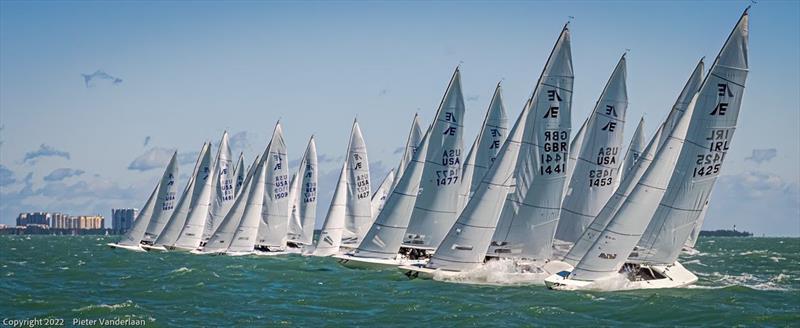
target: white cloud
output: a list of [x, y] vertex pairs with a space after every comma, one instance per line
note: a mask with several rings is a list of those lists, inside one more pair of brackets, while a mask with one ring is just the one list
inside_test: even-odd
[[62, 168], [58, 168], [43, 178], [46, 181], [60, 181], [67, 178], [74, 176], [79, 176], [86, 172], [80, 169]]
[[62, 151], [50, 146], [45, 144], [41, 144], [38, 150], [31, 151], [26, 153], [22, 161], [23, 163], [27, 163], [34, 164], [38, 158], [47, 157], [61, 157], [66, 159], [70, 159], [70, 152]]
[[753, 149], [751, 155], [744, 160], [749, 160], [760, 164], [763, 162], [768, 162], [777, 156], [777, 149], [773, 148], [766, 149]]
[[143, 154], [137, 157], [128, 165], [128, 170], [145, 171], [158, 168], [165, 168], [174, 152], [174, 149], [155, 147], [148, 150]]

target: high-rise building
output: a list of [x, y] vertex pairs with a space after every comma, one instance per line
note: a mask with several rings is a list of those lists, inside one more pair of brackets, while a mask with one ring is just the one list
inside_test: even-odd
[[45, 212], [35, 212], [31, 213], [20, 213], [17, 219], [17, 226], [24, 226], [37, 224], [38, 225], [42, 225], [51, 226], [52, 222], [52, 214]]
[[122, 234], [128, 231], [132, 226], [135, 219], [138, 214], [138, 210], [134, 208], [124, 208], [120, 209], [112, 209], [112, 228], [115, 234]]

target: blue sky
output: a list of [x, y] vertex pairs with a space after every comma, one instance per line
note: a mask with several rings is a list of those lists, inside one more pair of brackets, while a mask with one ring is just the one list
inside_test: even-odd
[[[324, 214], [353, 117], [357, 116], [365, 136], [376, 181], [400, 159], [395, 150], [403, 144], [414, 112], [428, 125], [455, 66], [461, 64], [467, 111], [466, 141], [474, 137], [497, 82], [503, 79], [505, 107], [515, 118], [529, 93], [563, 24], [571, 17], [572, 45], [576, 78], [573, 113], [574, 128], [587, 116], [620, 55], [628, 48], [629, 109], [627, 114], [626, 141], [643, 114], [649, 136], [664, 117], [697, 61], [705, 55], [710, 64], [747, 2], [339, 2], [0, 2], [0, 7], [0, 223], [12, 223], [19, 211], [60, 210], [74, 214], [99, 213], [110, 217], [110, 207], [140, 207], [162, 171], [166, 149], [178, 149], [186, 158], [183, 172], [188, 172], [203, 141], [217, 141], [224, 130], [229, 130], [248, 161], [266, 145], [276, 119], [282, 120], [291, 158], [299, 158], [311, 133], [316, 134], [323, 170], [320, 213]], [[711, 204], [706, 228], [738, 227], [766, 235], [800, 235], [800, 5], [793, 1], [763, 1], [751, 8], [750, 71], [739, 127]], [[97, 77], [87, 86], [82, 75], [101, 70], [114, 78]]]

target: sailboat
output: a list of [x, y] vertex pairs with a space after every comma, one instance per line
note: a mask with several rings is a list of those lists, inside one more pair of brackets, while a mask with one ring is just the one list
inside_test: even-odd
[[275, 255], [286, 254], [286, 246], [289, 215], [289, 194], [288, 167], [286, 162], [287, 152], [280, 122], [278, 122], [274, 129], [272, 137], [262, 158], [265, 163], [266, 177], [266, 189], [263, 195], [263, 202], [260, 225], [258, 225], [258, 232], [254, 247], [258, 255]]
[[567, 172], [570, 138], [572, 94], [574, 76], [572, 64], [570, 33], [567, 22], [562, 29], [530, 98], [532, 107], [523, 133], [521, 148], [514, 168], [515, 186], [505, 199], [500, 217], [490, 243], [485, 245], [488, 249], [486, 256], [492, 258], [512, 259], [524, 270], [538, 272], [551, 258], [553, 239], [560, 212]]
[[316, 218], [317, 201], [318, 165], [315, 141], [313, 135], [308, 143], [306, 150], [299, 164], [298, 172], [295, 175], [296, 185], [293, 193], [287, 247], [294, 248], [300, 248], [312, 245], [315, 222]]
[[170, 206], [167, 197], [168, 184], [174, 184], [174, 177], [177, 172], [176, 153], [174, 153], [161, 178], [135, 219], [131, 228], [121, 239], [118, 243], [107, 243], [112, 248], [124, 249], [133, 251], [144, 252], [145, 250], [141, 247], [141, 243], [145, 236], [146, 230], [157, 210]]
[[194, 188], [192, 201], [184, 224], [174, 242], [165, 244], [165, 248], [170, 251], [178, 251], [187, 252], [198, 248], [202, 241], [202, 234], [205, 227], [211, 205], [211, 201], [213, 173], [213, 160], [210, 142], [202, 153], [201, 168], [194, 181]]
[[235, 184], [229, 142], [228, 132], [225, 130], [219, 144], [218, 151], [215, 161], [214, 170], [212, 177], [212, 186], [214, 191], [212, 195], [211, 207], [203, 233], [203, 241], [207, 241], [217, 229], [227, 214], [234, 202], [236, 194], [235, 189]]
[[[507, 204], [515, 186], [519, 188], [521, 180], [533, 178], [533, 185], [556, 195], [559, 203], [568, 151], [571, 95], [573, 77], [569, 41], [569, 31], [565, 25], [548, 59], [537, 85], [520, 115], [496, 160], [484, 177], [475, 193], [426, 266], [402, 266], [398, 268], [410, 278], [453, 277], [480, 267], [485, 260], [502, 212], [509, 210]], [[536, 257], [529, 258], [524, 256], [539, 254], [535, 252], [497, 253], [509, 257], [517, 255], [517, 267], [521, 273], [543, 276], [550, 270], [562, 270], [565, 266], [557, 261], [536, 263]], [[523, 203], [521, 208], [528, 215], [535, 214], [537, 219], [549, 213], [531, 212], [525, 208], [536, 209], [533, 203]], [[526, 227], [523, 232], [536, 233], [539, 227]], [[527, 164], [534, 165], [528, 171], [521, 175]], [[548, 229], [551, 239], [555, 225]], [[546, 182], [536, 185], [537, 178]]]
[[329, 256], [339, 253], [340, 248], [355, 248], [363, 237], [372, 222], [370, 195], [369, 169], [366, 148], [357, 120], [354, 120], [345, 158], [329, 209], [318, 240], [311, 255], [316, 256]]
[[462, 210], [487, 171], [496, 158], [499, 151], [506, 137], [506, 134], [508, 121], [502, 100], [502, 90], [499, 82], [495, 90], [481, 128], [464, 162], [461, 184], [461, 189], [459, 193], [459, 212]]
[[435, 132], [431, 126], [427, 131], [412, 158], [409, 162], [386, 201], [384, 208], [378, 215], [372, 226], [356, 249], [345, 254], [334, 255], [343, 266], [351, 268], [378, 269], [391, 268], [405, 264], [423, 264], [429, 259], [412, 250], [401, 252], [401, 244], [409, 222], [419, 193], [420, 183], [426, 161], [431, 134]]
[[[170, 219], [152, 245], [142, 245], [147, 251], [167, 251], [166, 246], [172, 245], [178, 238], [183, 227], [187, 221], [190, 210], [199, 199], [199, 198], [204, 177], [210, 177], [211, 157], [205, 155], [211, 152], [209, 143], [204, 143], [199, 154], [192, 174], [186, 186], [184, 191], [179, 199]], [[202, 185], [196, 186], [198, 180]]]
[[458, 211], [458, 196], [461, 186], [463, 154], [463, 124], [465, 108], [461, 85], [460, 69], [456, 68], [435, 116], [426, 156], [420, 184], [420, 190], [404, 238], [402, 252], [422, 253], [422, 258], [431, 253], [438, 247], [448, 230], [456, 222]]
[[[742, 15], [715, 60], [697, 93], [644, 174], [591, 246], [572, 271], [563, 271], [545, 279], [546, 285], [552, 289], [592, 289], [603, 282], [621, 278], [624, 284], [613, 285], [611, 289], [675, 288], [694, 283], [698, 278], [676, 261], [680, 250], [699, 217], [718, 176], [736, 126], [748, 70], [748, 8]], [[651, 224], [658, 227], [652, 235], [644, 235]], [[633, 170], [636, 171], [643, 162], [641, 158]]]
[[619, 174], [625, 117], [628, 103], [626, 80], [626, 59], [624, 53], [610, 77], [587, 122], [578, 159], [574, 167], [562, 205], [561, 214], [554, 238], [564, 243], [574, 243], [596, 216], [613, 193]]
[[[249, 200], [249, 193], [242, 193], [240, 197], [236, 197], [229, 211], [219, 224], [218, 228], [214, 232], [205, 244], [199, 248], [191, 251], [194, 254], [210, 254], [215, 255], [224, 254], [228, 249], [232, 242], [244, 215], [245, 209]], [[243, 185], [245, 190], [250, 190], [255, 171], [261, 161], [261, 156], [256, 156], [247, 174]]]
[[142, 244], [152, 244], [158, 236], [171, 216], [175, 209], [177, 185], [176, 180], [178, 176], [177, 151], [175, 151], [168, 165], [168, 169], [164, 176], [166, 179], [159, 189], [159, 203], [155, 208], [152, 216], [148, 224], [142, 239]]
[[242, 217], [237, 228], [232, 237], [230, 244], [225, 252], [226, 255], [237, 256], [256, 254], [255, 248], [257, 236], [261, 222], [263, 207], [265, 202], [266, 178], [266, 173], [269, 161], [266, 153], [261, 159], [260, 163], [257, 164], [249, 185], [247, 189], [240, 192], [248, 194], [240, 196], [242, 203], [246, 198], [246, 204], [242, 213]]

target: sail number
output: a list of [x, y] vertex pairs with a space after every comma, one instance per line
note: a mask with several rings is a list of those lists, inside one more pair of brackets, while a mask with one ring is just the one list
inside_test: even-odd
[[543, 151], [540, 155], [539, 175], [565, 174], [566, 166], [569, 137], [569, 133], [566, 131], [552, 130], [553, 131], [546, 130], [543, 135]]
[[274, 199], [280, 199], [288, 197], [288, 191], [289, 187], [288, 176], [286, 175], [279, 175], [275, 177], [273, 191]]
[[713, 175], [718, 175], [726, 154], [729, 149], [729, 143], [731, 135], [731, 129], [712, 129], [709, 136], [705, 138], [708, 143], [708, 147], [699, 154], [697, 154], [696, 165], [693, 171], [693, 177], [707, 177]]
[[370, 185], [368, 172], [363, 174], [356, 175], [356, 184], [357, 198], [359, 199], [370, 198]]
[[457, 183], [459, 180], [459, 170], [448, 169], [450, 170], [439, 170], [435, 171], [436, 173], [436, 185], [441, 186], [453, 184]]
[[304, 193], [304, 203], [308, 203], [316, 201], [317, 191], [317, 184], [312, 182], [307, 182], [306, 184], [305, 182]]

